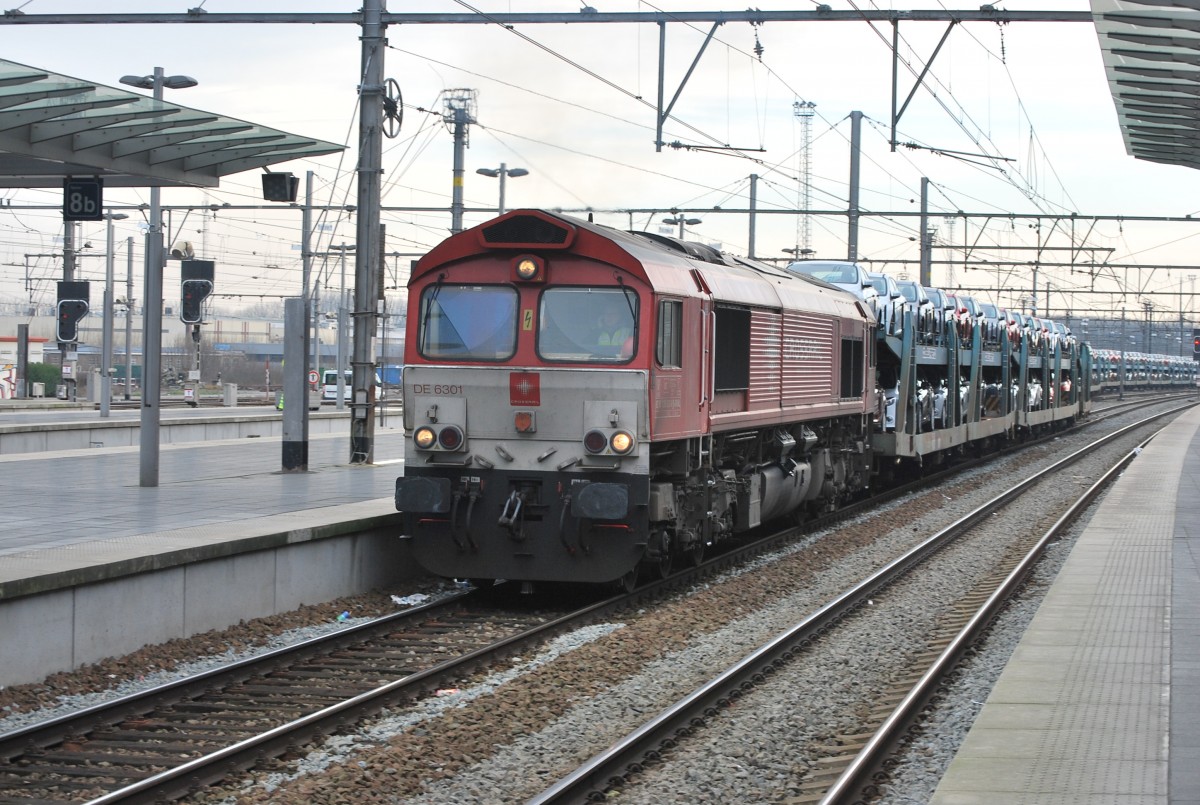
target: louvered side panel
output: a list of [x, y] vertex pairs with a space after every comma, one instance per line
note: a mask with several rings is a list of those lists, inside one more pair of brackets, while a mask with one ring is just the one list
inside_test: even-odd
[[835, 321], [802, 315], [786, 315], [783, 322], [781, 351], [782, 355], [782, 395], [784, 407], [795, 405], [834, 401], [836, 367], [835, 354]]
[[780, 406], [781, 384], [780, 350], [782, 317], [778, 314], [765, 311], [755, 310], [751, 316], [750, 339], [750, 367], [748, 410], [776, 409]]

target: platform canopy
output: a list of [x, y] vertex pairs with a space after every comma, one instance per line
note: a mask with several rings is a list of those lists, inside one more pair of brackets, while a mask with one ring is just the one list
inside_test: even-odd
[[1091, 0], [1091, 7], [1107, 74], [1127, 152], [1138, 159], [1200, 169], [1200, 0]]
[[293, 160], [342, 151], [344, 146], [291, 134], [213, 113], [199, 111], [139, 94], [0, 59], [0, 188], [61, 187], [65, 177], [100, 177], [107, 187], [185, 186], [217, 187], [222, 176]]

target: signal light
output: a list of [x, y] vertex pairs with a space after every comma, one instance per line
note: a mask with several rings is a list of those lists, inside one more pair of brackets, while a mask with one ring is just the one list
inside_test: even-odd
[[181, 288], [181, 305], [180, 318], [182, 322], [189, 324], [200, 324], [203, 319], [203, 302], [211, 293], [214, 285], [208, 280], [183, 280]]
[[295, 202], [298, 194], [299, 178], [289, 172], [265, 173], [261, 176], [263, 199], [268, 201], [285, 202]]
[[[186, 258], [181, 261], [180, 277], [181, 281], [181, 301], [180, 320], [187, 324], [200, 324], [203, 319], [203, 302], [214, 291], [215, 269], [215, 261]], [[191, 248], [190, 244], [176, 244], [181, 254], [186, 255]]]
[[516, 431], [520, 433], [529, 433], [536, 432], [535, 418], [534, 412], [526, 411], [517, 411], [514, 416], [514, 426]]
[[78, 322], [88, 313], [90, 308], [88, 301], [79, 299], [64, 299], [57, 302], [56, 338], [59, 342], [68, 343], [73, 343], [77, 341]]
[[57, 285], [56, 324], [56, 336], [58, 341], [64, 343], [73, 343], [77, 341], [78, 333], [78, 322], [89, 312], [89, 283], [85, 281], [59, 281]]

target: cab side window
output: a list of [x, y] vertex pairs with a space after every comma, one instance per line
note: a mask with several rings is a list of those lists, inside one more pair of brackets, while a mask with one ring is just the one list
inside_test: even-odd
[[665, 300], [659, 303], [656, 342], [656, 359], [659, 366], [677, 368], [682, 366], [682, 302], [677, 300]]

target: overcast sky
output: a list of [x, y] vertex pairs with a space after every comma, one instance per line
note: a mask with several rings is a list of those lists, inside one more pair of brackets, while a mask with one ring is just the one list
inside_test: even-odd
[[[499, 183], [474, 171], [503, 164], [530, 172], [506, 182], [506, 206], [595, 210], [599, 223], [658, 231], [663, 215], [623, 214], [629, 208], [687, 209], [703, 222], [688, 228], [688, 236], [745, 255], [749, 244], [747, 216], [717, 212], [748, 207], [750, 174], [757, 174], [760, 209], [844, 209], [848, 202], [850, 113], [864, 113], [860, 206], [875, 212], [916, 212], [922, 177], [927, 177], [938, 242], [959, 247], [938, 252], [961, 262], [963, 242], [973, 244], [991, 269], [935, 268], [934, 284], [986, 288], [975, 295], [1013, 305], [1032, 287], [1029, 266], [995, 268], [996, 261], [1026, 260], [1040, 236], [1029, 220], [944, 218], [955, 213], [1076, 213], [1087, 215], [1183, 216], [1200, 211], [1197, 171], [1136, 160], [1126, 154], [1091, 23], [964, 24], [954, 28], [930, 72], [899, 124], [898, 140], [925, 148], [889, 150], [891, 94], [890, 26], [857, 22], [727, 24], [720, 27], [675, 106], [663, 139], [694, 145], [733, 145], [739, 153], [653, 148], [659, 36], [654, 25], [523, 25], [515, 33], [493, 24], [391, 26], [384, 74], [399, 83], [406, 107], [401, 134], [384, 142], [384, 206], [449, 208], [454, 142], [442, 118], [447, 89], [478, 91], [466, 162], [466, 207], [495, 207]], [[166, 92], [170, 102], [350, 146], [356, 142], [360, 47], [356, 25], [0, 26], [0, 55], [11, 61], [116, 87], [124, 74], [152, 73], [154, 66], [198, 79], [196, 88]], [[1042, 265], [1038, 296], [1051, 284], [1051, 307], [1081, 314], [1113, 306], [1140, 307], [1139, 291], [1191, 291], [1197, 268], [1149, 271], [1153, 265], [1194, 266], [1198, 241], [1192, 224], [1077, 223], [1074, 244], [1087, 243], [1098, 260], [1147, 268], [1104, 271], [1100, 276]], [[218, 294], [295, 295], [300, 286], [299, 213], [277, 210], [222, 213], [214, 219], [175, 212], [173, 239], [185, 239], [218, 264]], [[46, 210], [0, 210], [0, 301], [26, 300], [24, 255], [61, 249], [61, 190], [10, 190], [11, 204], [45, 204]], [[762, 215], [757, 225], [757, 255], [782, 258], [784, 249], [809, 246], [818, 257], [842, 259], [848, 251], [845, 217], [813, 216], [807, 234], [796, 215]], [[858, 252], [896, 275], [916, 276], [918, 218], [863, 218]], [[450, 234], [447, 211], [384, 213], [401, 284], [409, 260]], [[581, 12], [581, 0], [427, 0], [392, 3], [389, 12]], [[301, 175], [314, 171], [318, 203], [355, 204], [353, 146], [344, 155], [274, 166]], [[262, 204], [257, 170], [222, 179], [220, 190], [165, 189], [163, 204]], [[666, 26], [666, 94], [673, 95], [710, 26], [676, 23]], [[182, 12], [200, 2], [9, 2], [26, 13]], [[205, 0], [206, 12], [354, 11], [360, 3]], [[902, 54], [918, 72], [945, 31], [945, 23], [902, 23]], [[589, 0], [604, 12], [743, 9], [728, 2]], [[827, 0], [834, 9], [978, 9], [978, 4]], [[35, 298], [50, 301], [61, 262], [34, 257]], [[353, 219], [323, 220], [316, 249], [354, 239]], [[1047, 262], [1069, 262], [1070, 226], [1051, 235], [1042, 224]], [[141, 234], [136, 216], [116, 224], [122, 278], [125, 237], [135, 236], [135, 273], [140, 284]], [[1003, 9], [1088, 11], [1082, 0], [1005, 1]], [[804, 128], [795, 104], [811, 104], [809, 170], [804, 169]], [[759, 0], [764, 11], [816, 7], [810, 0]], [[142, 203], [149, 192], [107, 190], [106, 203]], [[1163, 317], [1178, 316], [1179, 297], [1151, 297]], [[104, 226], [85, 223], [83, 237], [103, 250]], [[83, 279], [102, 279], [103, 260], [82, 261]], [[1126, 290], [1125, 298], [1083, 294], [1091, 287]], [[907, 67], [899, 79], [902, 99], [915, 81]], [[471, 212], [468, 227], [490, 216]]]

